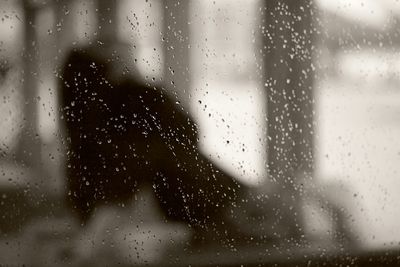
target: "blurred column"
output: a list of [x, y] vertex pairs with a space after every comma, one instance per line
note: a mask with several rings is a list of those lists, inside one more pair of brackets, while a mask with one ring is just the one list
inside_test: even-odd
[[117, 0], [98, 0], [97, 2], [98, 12], [97, 10], [98, 26], [98, 39], [105, 41], [107, 40], [117, 42], [118, 40], [118, 36], [117, 13]]
[[190, 1], [168, 0], [163, 0], [164, 6], [163, 20], [164, 30], [163, 36], [164, 48], [164, 82], [167, 88], [188, 111], [189, 109], [190, 97], [190, 88], [189, 55], [189, 13]]
[[267, 92], [267, 121], [268, 141], [267, 145], [268, 169], [270, 177], [277, 183], [277, 193], [282, 200], [281, 215], [283, 220], [291, 224], [288, 230], [292, 236], [298, 236], [302, 233], [299, 214], [300, 210], [299, 203], [303, 179], [311, 179], [313, 171], [314, 160], [313, 155], [313, 140], [314, 136], [313, 121], [313, 79], [314, 75], [312, 62], [313, 34], [312, 20], [313, 16], [313, 7], [312, 0], [272, 0], [265, 1], [262, 10], [263, 23], [261, 28], [263, 44], [261, 50], [264, 61], [264, 82]]
[[55, 51], [55, 61], [56, 75], [60, 75], [62, 70], [62, 66], [64, 58], [68, 52], [72, 43], [73, 38], [75, 34], [75, 26], [73, 22], [74, 17], [71, 13], [72, 7], [75, 0], [57, 0], [53, 5], [53, 11], [55, 14], [55, 23], [54, 27], [56, 47]]
[[[74, 17], [71, 13], [72, 7], [74, 0], [56, 0], [52, 6], [55, 18], [53, 28], [54, 26], [54, 40], [55, 46], [52, 52], [54, 55], [54, 72], [56, 77], [59, 78], [62, 76], [62, 72], [64, 60], [72, 44], [73, 38], [75, 34], [74, 24], [73, 21]], [[66, 180], [65, 159], [66, 149], [63, 144], [63, 141], [65, 137], [65, 131], [63, 123], [61, 123], [60, 118], [61, 113], [59, 109], [60, 97], [60, 87], [61, 79], [58, 79], [56, 84], [57, 90], [54, 90], [55, 98], [54, 106], [57, 113], [56, 119], [57, 135], [58, 138], [54, 140], [54, 150], [59, 152], [54, 152], [55, 156], [55, 160], [54, 167], [56, 175], [56, 180], [50, 193], [63, 194], [64, 184]]]
[[17, 150], [17, 158], [28, 167], [40, 172], [41, 166], [41, 141], [38, 132], [38, 107], [37, 103], [38, 99], [38, 48], [37, 35], [35, 26], [36, 16], [36, 9], [29, 0], [22, 0], [22, 3], [24, 15], [23, 24], [24, 22], [23, 39], [24, 44], [23, 55], [23, 87], [23, 99], [22, 112], [24, 120], [23, 128], [21, 132], [20, 138]]

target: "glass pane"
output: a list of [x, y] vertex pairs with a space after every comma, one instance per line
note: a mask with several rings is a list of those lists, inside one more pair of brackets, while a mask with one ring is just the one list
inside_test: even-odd
[[261, 1], [257, 0], [182, 1], [172, 0], [68, 0], [46, 1], [24, 0], [12, 1], [0, 0], [0, 265], [9, 266], [238, 266], [399, 266], [400, 236], [397, 230], [398, 208], [398, 181], [400, 148], [397, 133], [400, 56], [398, 49], [400, 4], [393, 0], [356, 0], [352, 1], [306, 0]]

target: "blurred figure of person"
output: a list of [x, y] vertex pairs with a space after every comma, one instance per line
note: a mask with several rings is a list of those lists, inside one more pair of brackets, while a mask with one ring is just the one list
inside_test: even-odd
[[166, 219], [170, 221], [180, 221], [198, 229], [212, 229], [225, 234], [230, 227], [231, 215], [233, 207], [238, 205], [247, 193], [249, 188], [240, 184], [232, 177], [218, 168], [199, 152], [196, 124], [180, 105], [171, 99], [163, 88], [140, 79], [139, 75], [129, 54], [129, 45], [110, 41], [73, 49], [66, 60], [62, 77], [61, 112], [66, 126], [68, 151], [67, 156], [67, 187], [68, 202], [84, 226], [97, 207], [111, 204], [125, 206], [137, 192], [142, 185], [150, 184]]

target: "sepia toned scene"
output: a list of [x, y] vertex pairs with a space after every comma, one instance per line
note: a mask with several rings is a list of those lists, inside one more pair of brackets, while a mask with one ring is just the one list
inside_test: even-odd
[[381, 266], [400, 266], [400, 86], [400, 3], [395, 0], [201, 0], [0, 0], [0, 266]]

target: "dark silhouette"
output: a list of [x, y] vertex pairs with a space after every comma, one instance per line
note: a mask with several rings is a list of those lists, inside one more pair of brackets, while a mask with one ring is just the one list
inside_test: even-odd
[[125, 75], [133, 72], [133, 67], [128, 67], [129, 62], [123, 60], [116, 45], [106, 45], [102, 44], [73, 50], [67, 58], [62, 77], [61, 112], [66, 126], [68, 151], [67, 155], [68, 201], [84, 224], [88, 221], [93, 210], [100, 205], [114, 203], [123, 205], [133, 197], [138, 187], [145, 183], [151, 183], [161, 207], [168, 219], [183, 221], [191, 225], [208, 226], [222, 224], [225, 207], [236, 201], [244, 191], [244, 187], [238, 184], [236, 180], [220, 170], [199, 152], [196, 126], [191, 117], [183, 111], [182, 107], [170, 98], [162, 88], [141, 82], [133, 75]]

